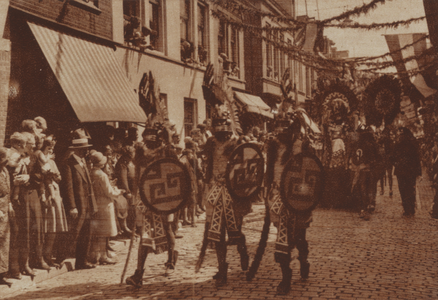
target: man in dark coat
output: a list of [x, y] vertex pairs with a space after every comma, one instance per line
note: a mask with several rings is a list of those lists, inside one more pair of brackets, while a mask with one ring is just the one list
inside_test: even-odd
[[88, 137], [83, 129], [78, 129], [73, 134], [72, 144], [69, 148], [73, 151], [66, 160], [62, 170], [63, 183], [64, 193], [63, 197], [65, 208], [69, 215], [69, 240], [66, 242], [74, 243], [70, 245], [75, 248], [75, 254], [76, 260], [75, 265], [75, 269], [87, 269], [95, 267], [87, 261], [87, 256], [90, 245], [90, 220], [93, 214], [97, 213], [97, 207], [95, 198], [93, 192], [90, 177], [85, 158], [91, 145], [88, 142]]
[[417, 142], [410, 130], [402, 126], [399, 130], [399, 139], [395, 147], [394, 155], [395, 167], [394, 173], [397, 177], [398, 184], [404, 210], [404, 216], [413, 216], [415, 213], [416, 189], [416, 178], [422, 174], [420, 157]]

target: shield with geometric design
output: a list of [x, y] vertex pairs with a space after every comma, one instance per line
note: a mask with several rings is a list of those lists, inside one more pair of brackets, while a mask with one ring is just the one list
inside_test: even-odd
[[258, 146], [252, 143], [247, 143], [237, 146], [230, 156], [225, 174], [225, 178], [228, 190], [233, 199], [240, 200], [246, 200], [258, 193], [262, 185], [264, 174], [264, 158]]
[[301, 153], [293, 157], [286, 163], [281, 177], [280, 188], [281, 197], [284, 204], [288, 209], [294, 212], [301, 212], [313, 210], [319, 202], [322, 196], [324, 181], [324, 173], [322, 165], [319, 159], [315, 155]]
[[184, 207], [189, 200], [191, 192], [191, 185], [189, 172], [181, 162], [171, 158], [162, 158], [148, 165], [141, 178], [139, 187], [141, 199], [144, 204], [153, 211], [159, 214], [169, 214], [177, 211]]

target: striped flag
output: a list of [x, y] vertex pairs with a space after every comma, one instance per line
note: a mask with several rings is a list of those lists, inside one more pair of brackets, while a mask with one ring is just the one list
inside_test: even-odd
[[[421, 55], [427, 48], [426, 39], [423, 38], [427, 35], [419, 32], [415, 34], [403, 34], [385, 35], [385, 37], [389, 50], [394, 53], [391, 54], [393, 61], [400, 61], [409, 57]], [[423, 76], [419, 73], [409, 78], [411, 82], [425, 98], [429, 97], [437, 92], [436, 90], [429, 87], [426, 83]], [[424, 62], [413, 59], [403, 63], [402, 61], [395, 64], [398, 72], [402, 73], [407, 71], [416, 70], [424, 65]], [[411, 44], [414, 44], [400, 51], [399, 50]]]

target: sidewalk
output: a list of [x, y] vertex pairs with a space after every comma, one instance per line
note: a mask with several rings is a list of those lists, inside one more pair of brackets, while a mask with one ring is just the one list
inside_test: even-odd
[[[66, 259], [64, 263], [61, 268], [51, 268], [51, 270], [45, 271], [47, 270], [34, 269], [36, 275], [35, 277], [27, 276], [23, 275], [21, 280], [13, 279], [6, 279], [13, 284], [10, 288], [6, 285], [0, 285], [0, 299], [8, 295], [27, 290], [32, 287], [34, 287], [43, 282], [47, 280], [53, 279], [64, 274], [68, 272], [74, 271], [75, 259]], [[115, 240], [110, 242], [111, 245], [116, 252], [117, 253], [127, 246], [129, 242], [128, 240]]]

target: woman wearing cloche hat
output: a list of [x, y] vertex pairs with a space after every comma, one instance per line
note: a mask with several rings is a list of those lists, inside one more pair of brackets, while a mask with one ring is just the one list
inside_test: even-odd
[[107, 257], [106, 246], [106, 238], [118, 235], [117, 234], [117, 230], [114, 206], [114, 198], [123, 193], [123, 191], [113, 187], [110, 183], [108, 175], [104, 173], [102, 169], [105, 165], [108, 159], [100, 152], [96, 151], [90, 154], [90, 159], [93, 166], [91, 173], [91, 179], [98, 209], [91, 222], [91, 234], [96, 237], [97, 240], [93, 243], [93, 252], [100, 264], [114, 264], [116, 263]]

